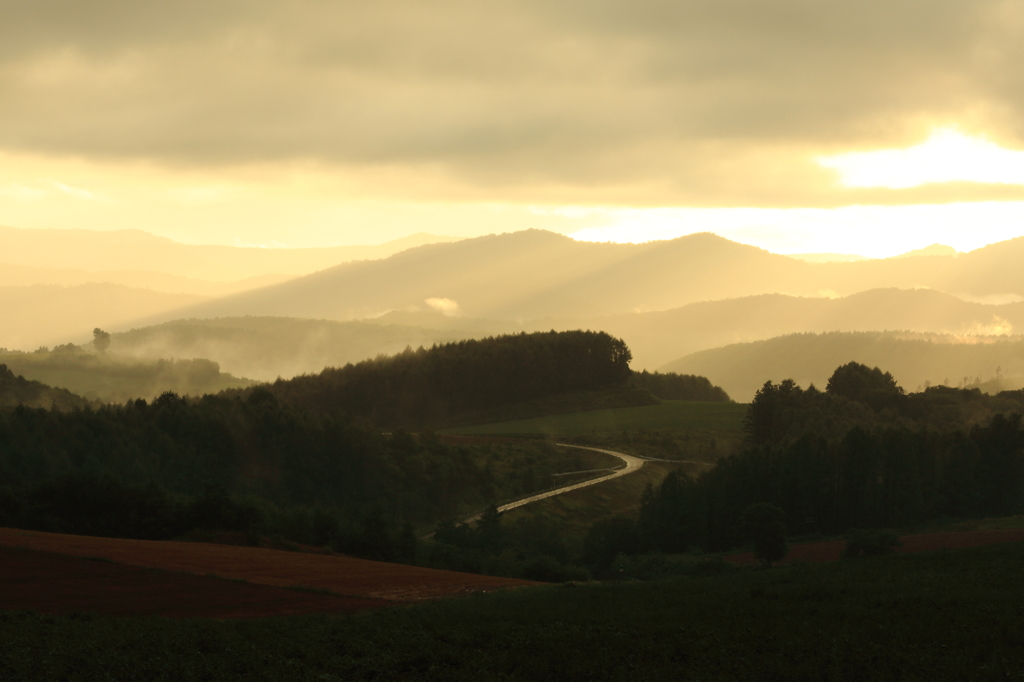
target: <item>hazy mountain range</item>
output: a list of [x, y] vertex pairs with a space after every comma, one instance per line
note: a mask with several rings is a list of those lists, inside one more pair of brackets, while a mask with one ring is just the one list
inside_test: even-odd
[[181, 320], [114, 334], [109, 352], [142, 360], [162, 358], [206, 358], [216, 361], [227, 373], [270, 382], [278, 377], [289, 378], [299, 374], [319, 372], [326, 366], [340, 367], [382, 354], [395, 354], [409, 347], [431, 346], [435, 344], [494, 335], [482, 330], [460, 329], [435, 329], [399, 324], [383, 324], [361, 321], [342, 322], [293, 318], [253, 317]]
[[457, 238], [419, 233], [383, 244], [310, 248], [270, 248], [185, 244], [139, 230], [104, 231], [21, 229], [0, 226], [0, 264], [41, 268], [86, 270], [97, 273], [129, 270], [155, 272], [220, 282], [225, 282], [273, 274], [295, 276], [306, 274], [352, 260], [383, 258], [412, 247], [430, 243], [452, 241]]
[[1024, 237], [959, 255], [925, 256], [851, 262], [809, 263], [729, 241], [710, 234], [697, 234], [666, 241], [631, 244], [590, 243], [543, 231], [531, 230], [414, 248], [381, 260], [348, 263], [276, 285], [201, 303], [176, 313], [180, 318], [255, 315], [292, 316], [341, 320], [365, 318], [393, 310], [435, 309], [471, 317], [512, 320], [567, 317], [588, 318], [635, 312], [665, 310], [703, 301], [775, 293], [802, 296], [842, 296], [880, 287], [916, 288], [925, 287], [989, 303], [1024, 300]]
[[891, 332], [870, 332], [848, 333], [833, 332], [824, 334], [794, 334], [756, 342], [732, 345], [693, 353], [666, 364], [662, 370], [684, 373], [699, 373], [724, 389], [737, 401], [749, 401], [766, 380], [779, 381], [789, 378], [804, 386], [812, 383], [823, 390], [828, 379], [838, 366], [854, 361], [888, 370], [906, 391], [918, 391], [928, 385], [977, 386], [989, 392], [1024, 387], [1024, 337], [977, 337], [972, 344], [955, 337]]
[[[625, 339], [634, 353], [634, 369], [668, 368], [705, 375], [738, 399], [748, 398], [774, 366], [763, 357], [739, 374], [752, 380], [730, 379], [725, 365], [712, 349], [753, 342], [806, 332], [908, 332], [940, 336], [913, 339], [918, 345], [941, 341], [942, 352], [922, 352], [915, 370], [901, 347], [906, 335], [883, 335], [878, 342], [839, 343], [832, 334], [822, 369], [791, 371], [818, 382], [838, 364], [852, 360], [878, 362], [913, 384], [965, 376], [991, 378], [997, 365], [1008, 378], [1019, 370], [1012, 358], [1017, 346], [1005, 345], [1006, 361], [990, 362], [992, 349], [967, 362], [947, 348], [955, 344], [1008, 338], [1024, 328], [1024, 237], [963, 254], [938, 244], [892, 259], [812, 262], [771, 253], [705, 233], [643, 245], [590, 243], [536, 230], [455, 241], [424, 234], [377, 247], [297, 250], [186, 246], [137, 232], [89, 233], [0, 229], [0, 245], [14, 245], [3, 254], [21, 259], [15, 266], [0, 266], [0, 284], [48, 278], [54, 283], [0, 287], [0, 346], [29, 350], [40, 344], [87, 343], [96, 325], [114, 333], [111, 352], [135, 358], [209, 358], [234, 375], [269, 381], [417, 346], [522, 331], [578, 329], [602, 330]], [[281, 282], [288, 268], [313, 267], [373, 252], [381, 257], [340, 263]], [[53, 260], [45, 261], [40, 238], [74, 236], [72, 242], [55, 241]], [[251, 275], [247, 280], [200, 279], [215, 272]], [[789, 358], [792, 339], [763, 347]], [[88, 283], [94, 275], [117, 283]], [[70, 259], [77, 247], [83, 257]]]
[[134, 321], [180, 309], [204, 300], [275, 284], [353, 259], [383, 258], [417, 245], [455, 239], [422, 233], [377, 246], [352, 246], [310, 249], [273, 249], [186, 245], [140, 231], [31, 230], [0, 227], [0, 346], [25, 350], [85, 339], [94, 327], [124, 329]]
[[[1024, 302], [991, 305], [965, 301], [949, 294], [927, 289], [904, 290], [891, 288], [870, 290], [841, 298], [812, 298], [772, 294], [696, 303], [672, 310], [581, 320], [582, 325], [603, 329], [626, 339], [639, 366], [653, 369], [690, 352], [741, 342], [754, 341], [797, 332], [866, 331], [898, 330], [939, 333], [963, 337], [982, 335], [1005, 335], [1024, 330]], [[571, 321], [556, 326], [572, 327]]]
[[974, 342], [980, 337], [1001, 337], [1024, 328], [1024, 302], [996, 306], [969, 302], [932, 290], [878, 289], [838, 299], [793, 297], [775, 294], [697, 303], [672, 310], [605, 317], [504, 321], [451, 316], [434, 311], [395, 311], [371, 320], [345, 322], [277, 317], [241, 317], [180, 320], [114, 334], [111, 351], [139, 358], [210, 358], [235, 375], [266, 380], [319, 371], [326, 366], [340, 366], [382, 353], [392, 354], [405, 348], [520, 331], [587, 329], [606, 331], [625, 340], [633, 352], [633, 368], [654, 370], [689, 353], [736, 343], [762, 340], [799, 332], [860, 332], [894, 330], [942, 334], [945, 342]]

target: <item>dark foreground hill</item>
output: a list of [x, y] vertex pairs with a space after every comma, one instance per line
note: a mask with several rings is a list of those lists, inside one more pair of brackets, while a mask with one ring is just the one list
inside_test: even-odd
[[713, 384], [720, 385], [737, 401], [748, 401], [767, 379], [778, 381], [788, 378], [803, 386], [813, 383], [822, 388], [835, 367], [852, 361], [887, 368], [901, 385], [917, 391], [928, 385], [981, 385], [986, 390], [995, 391], [1020, 387], [1024, 382], [1024, 341], [1019, 337], [975, 337], [967, 339], [946, 335], [891, 332], [836, 333], [820, 334], [793, 334], [757, 342], [738, 344], [697, 352], [668, 363], [661, 370], [706, 376]]
[[199, 304], [179, 312], [176, 317], [218, 317], [248, 315], [289, 316], [343, 320], [375, 316], [389, 311], [434, 308], [471, 317], [511, 320], [551, 317], [591, 317], [647, 310], [665, 310], [700, 301], [774, 293], [805, 296], [846, 295], [878, 287], [925, 288], [998, 300], [1019, 300], [1024, 294], [1024, 273], [1017, 265], [1024, 257], [1024, 237], [955, 256], [925, 256], [843, 263], [809, 263], [729, 241], [710, 234], [696, 234], [672, 240], [637, 244], [588, 243], [544, 231], [531, 230], [414, 248], [380, 261], [349, 263], [278, 285]]

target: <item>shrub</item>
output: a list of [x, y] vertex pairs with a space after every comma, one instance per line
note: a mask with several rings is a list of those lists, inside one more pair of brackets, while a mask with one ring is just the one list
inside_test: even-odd
[[749, 504], [744, 513], [742, 521], [744, 534], [747, 539], [753, 542], [755, 556], [770, 566], [774, 562], [783, 559], [789, 550], [786, 544], [786, 529], [784, 519], [784, 512], [776, 506], [768, 503]]
[[896, 548], [901, 547], [902, 543], [894, 531], [886, 529], [869, 529], [867, 530], [854, 530], [848, 539], [846, 546], [841, 555], [843, 559], [877, 556], [892, 554]]

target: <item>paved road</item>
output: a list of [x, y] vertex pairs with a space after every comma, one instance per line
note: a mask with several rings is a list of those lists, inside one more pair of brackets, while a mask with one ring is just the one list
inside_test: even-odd
[[[643, 467], [645, 460], [634, 456], [614, 451], [598, 448], [558, 443], [562, 447], [572, 447], [600, 452], [619, 458], [624, 462], [625, 466], [608, 475], [542, 493], [518, 500], [498, 507], [498, 512], [503, 512], [523, 506], [527, 504], [575, 490], [581, 488], [600, 483], [632, 473]], [[480, 518], [480, 513], [463, 521], [466, 523], [470, 523]]]

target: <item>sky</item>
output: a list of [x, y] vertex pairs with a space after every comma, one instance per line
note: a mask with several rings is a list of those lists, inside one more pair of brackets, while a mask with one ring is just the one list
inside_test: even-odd
[[750, 0], [340, 1], [183, 0], [167, 4], [132, 0], [0, 0], [0, 224], [25, 228], [141, 229], [185, 242], [294, 247], [379, 243], [421, 231], [461, 237], [539, 227], [591, 240], [640, 241], [706, 231], [782, 253], [833, 252], [886, 256], [941, 241], [963, 251], [1024, 234], [1024, 41], [1024, 4], [1018, 0]]

